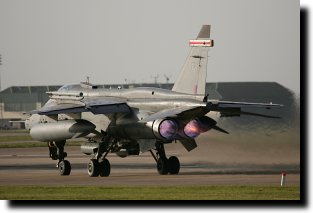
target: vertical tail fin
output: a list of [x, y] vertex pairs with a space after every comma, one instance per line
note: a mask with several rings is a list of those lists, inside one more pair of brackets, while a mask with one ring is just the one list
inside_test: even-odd
[[209, 39], [210, 37], [210, 25], [203, 25], [198, 35], [197, 39], [188, 41], [191, 49], [183, 67], [171, 91], [173, 91], [196, 95], [197, 94], [205, 95], [205, 90], [207, 70], [208, 53], [208, 49], [213, 46], [213, 40]]

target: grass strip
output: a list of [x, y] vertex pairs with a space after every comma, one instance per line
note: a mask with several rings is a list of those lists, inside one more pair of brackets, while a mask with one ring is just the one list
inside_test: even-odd
[[107, 186], [0, 186], [0, 199], [9, 200], [300, 200], [300, 186], [277, 187], [275, 186], [111, 186], [113, 187]]
[[[36, 141], [32, 142], [27, 141], [29, 142], [22, 142], [6, 143], [0, 144], [0, 148], [25, 148], [42, 147], [47, 147], [47, 143], [45, 142], [40, 142]], [[76, 141], [66, 142], [66, 146], [79, 146], [83, 143], [82, 142]]]
[[13, 142], [18, 141], [31, 141], [33, 140], [31, 136], [29, 135], [24, 135], [20, 136], [1, 136], [0, 138], [0, 142], [10, 142], [15, 141]]

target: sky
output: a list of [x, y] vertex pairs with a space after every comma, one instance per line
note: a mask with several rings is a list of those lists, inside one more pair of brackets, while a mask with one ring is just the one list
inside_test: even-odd
[[44, 85], [58, 85], [76, 83], [86, 80], [86, 76], [90, 76], [90, 82], [96, 84], [113, 84], [154, 82], [154, 77], [158, 75], [157, 81], [161, 83], [166, 82], [165, 75], [169, 77], [171, 82], [175, 81], [189, 51], [188, 41], [195, 38], [203, 24], [211, 24], [211, 37], [215, 43], [209, 54], [207, 82], [223, 82], [266, 81], [277, 82], [300, 94], [300, 2], [296, 0], [156, 0], [49, 0], [0, 0], [0, 52], [2, 56], [1, 75], [1, 89], [13, 86]]

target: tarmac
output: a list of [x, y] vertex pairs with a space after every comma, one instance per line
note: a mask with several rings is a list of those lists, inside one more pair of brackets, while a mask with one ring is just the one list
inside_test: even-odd
[[[48, 153], [48, 148], [43, 147], [31, 148], [4, 148], [0, 149], [0, 185], [25, 185], [54, 186], [75, 185], [84, 186], [88, 185], [109, 186], [131, 186], [154, 185], [158, 186], [167, 185], [259, 185], [280, 186], [281, 174], [283, 171], [287, 173], [286, 180], [286, 185], [300, 185], [300, 165], [298, 161], [299, 156], [291, 155], [282, 161], [276, 160], [282, 158], [273, 158], [269, 160], [262, 152], [262, 150], [258, 149], [259, 156], [250, 148], [246, 146], [242, 149], [236, 149], [227, 143], [214, 142], [208, 143], [201, 141], [195, 151], [188, 152], [179, 144], [174, 143], [165, 146], [168, 157], [174, 155], [180, 159], [181, 166], [179, 175], [159, 175], [156, 169], [156, 164], [150, 153], [144, 153], [138, 156], [129, 156], [125, 158], [121, 158], [112, 153], [108, 155], [111, 165], [111, 173], [109, 177], [89, 177], [87, 173], [87, 163], [91, 157], [80, 153], [80, 146], [73, 146], [65, 147], [65, 150], [68, 154], [67, 160], [71, 161], [72, 169], [70, 176], [60, 176], [56, 167], [57, 162], [50, 159]], [[248, 153], [246, 157], [243, 153]]]

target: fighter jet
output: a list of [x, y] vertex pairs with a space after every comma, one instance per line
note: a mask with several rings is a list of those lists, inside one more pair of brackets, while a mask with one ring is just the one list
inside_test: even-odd
[[162, 175], [171, 174], [178, 174], [180, 170], [180, 162], [176, 156], [167, 157], [164, 145], [178, 141], [183, 145], [186, 150], [191, 151], [197, 147], [196, 138], [201, 134], [210, 130], [228, 134], [228, 132], [217, 125], [217, 121], [210, 116], [217, 113], [221, 116], [231, 116], [245, 114], [268, 117], [275, 117], [243, 111], [244, 108], [264, 108], [269, 109], [283, 106], [279, 104], [267, 103], [254, 103], [211, 100], [205, 92], [208, 56], [208, 50], [214, 46], [214, 42], [210, 37], [210, 25], [203, 25], [196, 39], [188, 41], [191, 49], [172, 90], [168, 90], [157, 88], [104, 89], [88, 82], [72, 85], [64, 85], [57, 91], [47, 92], [51, 98], [41, 109], [30, 112], [31, 116], [25, 121], [25, 125], [33, 139], [48, 143], [50, 159], [58, 161], [57, 165], [60, 175], [69, 175], [71, 171], [71, 164], [66, 158], [67, 154], [64, 150], [66, 140], [77, 138], [86, 138], [87, 142], [81, 145], [82, 153], [93, 156], [87, 164], [88, 175], [92, 177], [100, 176], [104, 177], [110, 175], [111, 167], [108, 158], [108, 153], [115, 153], [122, 158], [131, 155], [139, 155], [144, 152], [150, 152], [156, 163], [157, 172]]

